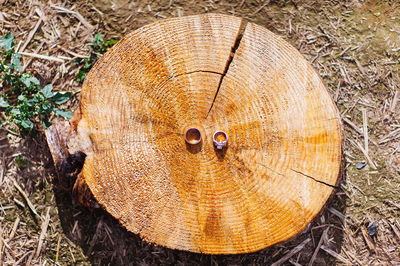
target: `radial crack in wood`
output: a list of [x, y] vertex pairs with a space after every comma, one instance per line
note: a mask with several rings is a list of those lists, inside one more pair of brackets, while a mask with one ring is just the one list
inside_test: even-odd
[[[252, 252], [288, 239], [302, 230], [318, 214], [336, 187], [341, 176], [342, 164], [342, 140], [340, 119], [335, 105], [320, 77], [298, 51], [272, 32], [249, 22], [241, 33], [242, 19], [224, 15], [206, 14], [159, 21], [141, 28], [126, 36], [99, 60], [87, 76], [82, 88], [80, 104], [71, 123], [71, 133], [68, 146], [70, 154], [84, 153], [86, 157], [74, 191], [90, 191], [98, 203], [130, 231], [140, 235], [144, 240], [175, 249], [214, 254], [226, 254]], [[227, 148], [218, 151], [213, 144], [212, 137], [216, 131], [224, 131], [230, 140]], [[185, 142], [185, 133], [190, 128], [196, 128], [202, 141], [194, 146]]]
[[243, 38], [243, 33], [245, 29], [246, 25], [246, 21], [242, 20], [241, 21], [238, 34], [237, 34], [235, 42], [231, 49], [231, 52], [228, 59], [224, 70], [222, 74], [214, 97], [209, 110], [207, 113], [206, 117], [206, 119], [209, 114], [211, 110], [214, 105], [215, 101], [221, 86], [224, 78], [228, 71], [231, 64], [236, 51], [239, 46], [242, 36]]
[[333, 188], [338, 189], [338, 187], [334, 185], [329, 184], [318, 179], [309, 175], [303, 173], [299, 171], [297, 171], [293, 169], [290, 169], [293, 171], [300, 174], [317, 182]]

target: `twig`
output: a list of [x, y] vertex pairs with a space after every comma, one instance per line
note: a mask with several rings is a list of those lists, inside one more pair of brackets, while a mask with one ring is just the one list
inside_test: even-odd
[[391, 112], [394, 112], [395, 110], [396, 105], [399, 97], [398, 96], [398, 92], [399, 92], [397, 89], [396, 91], [393, 98], [390, 109]]
[[0, 162], [1, 169], [0, 170], [0, 186], [2, 185], [5, 171], [5, 167], [4, 160], [3, 157]]
[[175, 0], [170, 0], [168, 5], [166, 7], [162, 7], [161, 10], [165, 10], [163, 11], [167, 10], [173, 5], [174, 1]]
[[338, 56], [338, 57], [342, 57], [351, 47], [351, 45], [349, 46], [342, 51]]
[[14, 206], [3, 206], [5, 207], [0, 207], [0, 210], [3, 211], [8, 209], [12, 209], [16, 207]]
[[2, 12], [0, 10], [0, 21], [7, 23], [7, 21], [6, 21], [4, 16]]
[[89, 55], [81, 55], [67, 49], [62, 47], [60, 47], [61, 50], [69, 54], [78, 58], [82, 58], [84, 59], [89, 58]]
[[61, 240], [61, 236], [60, 234], [58, 240], [57, 244], [56, 253], [55, 263], [57, 264], [58, 262], [59, 252]]
[[111, 233], [109, 227], [105, 224], [104, 223], [104, 228], [107, 235], [108, 236], [110, 241], [113, 246], [115, 245], [115, 244], [111, 236]]
[[73, 254], [71, 247], [69, 245], [69, 250], [74, 263], [76, 262], [76, 260]]
[[344, 263], [348, 265], [352, 265], [350, 264], [352, 263], [339, 254], [325, 246], [326, 245], [321, 245], [321, 249], [328, 253], [330, 255], [334, 257]]
[[177, 17], [182, 17], [183, 15], [183, 8], [179, 7], [177, 9]]
[[93, 30], [94, 28], [82, 15], [75, 11], [72, 11], [65, 8], [54, 5], [49, 5], [52, 7], [50, 8], [56, 9], [60, 12], [58, 13], [65, 13], [74, 15], [78, 20], [90, 30]]
[[42, 10], [39, 8], [35, 8], [35, 13], [44, 21], [48, 21], [48, 18], [44, 15]]
[[80, 20], [77, 26], [73, 35], [73, 36], [75, 39], [80, 29], [82, 22], [81, 24]]
[[15, 233], [18, 227], [20, 220], [19, 216], [18, 216], [15, 221], [11, 232], [8, 238], [10, 241], [15, 235]]
[[362, 111], [363, 125], [364, 143], [364, 149], [367, 154], [369, 153], [368, 144], [368, 128], [367, 113], [365, 108], [363, 108]]
[[64, 60], [61, 59], [56, 57], [48, 56], [38, 54], [22, 52], [19, 54], [26, 56], [34, 57], [37, 58], [47, 60], [49, 61], [53, 61], [57, 62], [64, 63]]
[[[29, 66], [33, 59], [34, 58], [30, 58], [28, 62], [24, 64], [23, 68], [23, 72], [25, 72], [26, 68]], [[39, 45], [35, 51], [36, 54], [40, 51], [45, 42], [43, 40]]]
[[366, 76], [366, 74], [365, 70], [362, 66], [357, 59], [354, 59], [354, 63], [355, 62], [357, 67], [361, 73], [365, 76]]
[[363, 226], [362, 225], [361, 231], [364, 239], [368, 247], [371, 251], [375, 251], [375, 246], [372, 240], [368, 234], [367, 229]]
[[15, 257], [16, 259], [16, 256], [12, 249], [3, 238], [0, 234], [0, 240], [3, 244], [8, 250], [14, 259]]
[[352, 143], [352, 144], [360, 149], [366, 158], [371, 167], [375, 170], [377, 169], [376, 165], [374, 163], [364, 149], [357, 141], [357, 143], [354, 141], [350, 139], [349, 138], [349, 142]]
[[69, 61], [74, 60], [74, 58], [63, 56], [59, 55], [61, 56], [58, 56], [58, 58]]
[[[3, 260], [4, 248], [3, 241], [0, 241], [0, 262], [1, 264]], [[2, 237], [2, 228], [0, 228], [0, 237]]]
[[319, 250], [324, 240], [326, 239], [329, 228], [328, 226], [323, 232], [321, 236], [318, 244], [316, 248], [308, 265], [309, 266], [313, 265], [313, 264], [315, 260]]
[[270, 3], [270, 0], [266, 0], [264, 4], [254, 12], [251, 14], [253, 15], [257, 14], [259, 12]]
[[11, 130], [6, 127], [3, 127], [4, 131], [5, 130], [10, 134], [17, 137], [20, 137], [20, 135], [15, 132]]
[[358, 133], [361, 134], [363, 134], [363, 131], [352, 122], [348, 119], [346, 118], [341, 119]]
[[395, 136], [399, 133], [400, 133], [400, 128], [398, 128], [387, 135], [381, 138], [378, 142], [379, 144], [383, 144], [389, 141], [397, 138], [400, 137], [400, 134], [397, 136]]
[[294, 255], [304, 248], [305, 245], [311, 241], [311, 238], [308, 238], [294, 248], [284, 256], [280, 259], [271, 265], [272, 266], [276, 266], [280, 265], [291, 258]]
[[334, 100], [336, 104], [338, 100], [341, 87], [340, 84], [342, 83], [339, 81], [336, 89], [334, 99]]
[[348, 256], [346, 257], [350, 257], [360, 265], [364, 265], [363, 264], [357, 257], [350, 253], [351, 252], [346, 251], [346, 249], [343, 249], [343, 252]]
[[50, 218], [50, 206], [49, 208], [48, 206], [46, 215], [45, 220], [42, 224], [42, 230], [39, 239], [39, 241], [36, 252], [35, 257], [36, 258], [38, 257], [42, 248], [43, 242], [43, 241], [45, 238], [46, 232], [47, 234], [47, 229], [49, 224]]
[[93, 5], [92, 4], [92, 9], [96, 11], [100, 16], [104, 16], [104, 13], [99, 10]]
[[15, 51], [15, 53], [19, 53], [18, 52], [22, 43], [22, 40], [20, 40]]
[[345, 222], [345, 216], [340, 212], [332, 207], [329, 207], [328, 210], [333, 214], [339, 218], [340, 218], [342, 222]]
[[399, 240], [400, 240], [400, 233], [398, 229], [397, 230], [396, 226], [390, 223], [389, 224], [390, 226]]
[[19, 52], [23, 52], [28, 45], [32, 39], [34, 35], [40, 26], [43, 21], [41, 17], [38, 22], [36, 24], [34, 28], [29, 34], [27, 39], [22, 47]]
[[[341, 117], [344, 117], [345, 114], [353, 109], [358, 103], [360, 99], [359, 96], [356, 101], [353, 103], [351, 107], [347, 108], [341, 113]], [[358, 91], [354, 96], [354, 97], [358, 95]]]
[[400, 211], [400, 204], [398, 204], [390, 200], [385, 200], [386, 203], [390, 204], [395, 207], [399, 209]]
[[23, 208], [25, 208], [25, 204], [17, 199], [15, 198], [13, 199], [16, 204]]
[[31, 252], [32, 252], [27, 261], [25, 265], [26, 266], [30, 266], [31, 263], [34, 255], [35, 254], [32, 250]]
[[[323, 34], [322, 36], [325, 36], [329, 41], [330, 43], [332, 40], [332, 38], [326, 31], [322, 26], [323, 25], [319, 24], [318, 27]], [[329, 42], [329, 44], [328, 47], [330, 44]]]
[[[342, 118], [343, 121], [358, 133], [361, 135], [363, 135], [363, 130], [361, 129], [353, 123], [353, 122], [346, 118]], [[368, 141], [375, 145], [376, 146], [378, 146], [378, 144], [374, 139], [370, 138], [368, 138]]]
[[365, 196], [365, 194], [363, 190], [353, 183], [350, 185], [355, 188], [362, 194]]
[[[14, 265], [22, 265], [21, 262], [29, 255], [33, 254], [33, 251], [30, 251], [26, 253], [21, 257], [20, 256], [19, 260], [14, 263]], [[28, 265], [28, 263], [24, 264], [27, 265]]]
[[348, 78], [347, 72], [344, 67], [340, 64], [339, 65], [339, 69], [342, 76], [344, 80], [347, 84], [352, 84], [352, 81], [351, 83], [349, 76]]
[[296, 262], [292, 259], [289, 259], [289, 263], [290, 263], [295, 266], [303, 266], [301, 264]]
[[25, 200], [31, 210], [40, 220], [41, 218], [37, 212], [34, 206], [29, 199], [21, 187], [17, 184], [15, 180], [14, 181], [14, 185], [21, 194]]

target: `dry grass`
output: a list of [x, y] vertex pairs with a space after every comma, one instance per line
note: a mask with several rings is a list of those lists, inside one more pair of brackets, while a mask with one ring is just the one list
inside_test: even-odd
[[[399, 101], [400, 7], [397, 1], [305, 1], [301, 0], [283, 1], [246, 0], [236, 1], [130, 1], [124, 0], [106, 1], [56, 1], [51, 5], [44, 1], [0, 0], [0, 35], [12, 30], [24, 53], [24, 68], [36, 75], [43, 84], [52, 83], [56, 89], [76, 92], [76, 97], [69, 107], [75, 109], [78, 100], [80, 85], [74, 80], [78, 68], [72, 64], [75, 58], [87, 55], [87, 41], [99, 30], [106, 39], [119, 38], [126, 33], [150, 22], [167, 17], [212, 12], [225, 13], [243, 17], [268, 28], [290, 42], [311, 62], [325, 81], [341, 112], [346, 138], [346, 177], [332, 201], [316, 220], [297, 238], [269, 249], [246, 255], [212, 256], [171, 250], [143, 242], [136, 236], [127, 232], [111, 217], [101, 211], [93, 213], [74, 204], [69, 191], [63, 190], [57, 181], [48, 150], [42, 135], [35, 139], [21, 140], [0, 130], [0, 264], [9, 265], [78, 264], [147, 265], [164, 264], [247, 265], [263, 265], [275, 262], [295, 265], [312, 263], [316, 265], [335, 264], [381, 265], [400, 264], [400, 160], [400, 105]], [[371, 238], [365, 230], [368, 222], [376, 222], [378, 235]], [[15, 160], [19, 153], [28, 164], [20, 169]], [[354, 166], [364, 160], [368, 166], [359, 170]], [[15, 181], [22, 191], [18, 191]]]

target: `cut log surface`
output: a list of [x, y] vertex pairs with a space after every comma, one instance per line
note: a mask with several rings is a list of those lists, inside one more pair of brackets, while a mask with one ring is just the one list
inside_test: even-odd
[[[207, 14], [164, 20], [140, 28], [125, 37], [100, 59], [87, 76], [83, 85], [79, 107], [71, 124], [74, 133], [70, 140], [70, 152], [82, 151], [86, 157], [79, 180], [84, 180], [98, 203], [117, 219], [130, 231], [140, 235], [144, 240], [175, 249], [214, 254], [230, 254], [252, 252], [285, 240], [300, 232], [320, 211], [338, 183], [341, 174], [342, 144], [341, 126], [338, 112], [326, 88], [317, 73], [298, 51], [282, 39], [264, 28], [251, 23], [245, 24], [241, 19], [225, 15]], [[202, 139], [198, 146], [185, 143], [185, 131], [193, 126], [200, 130]], [[228, 146], [220, 150], [213, 145], [212, 134], [220, 129], [229, 137]]]

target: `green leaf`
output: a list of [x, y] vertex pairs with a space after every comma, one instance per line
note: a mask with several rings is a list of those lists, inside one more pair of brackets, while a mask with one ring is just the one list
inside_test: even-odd
[[46, 99], [53, 97], [54, 94], [53, 94], [52, 90], [53, 88], [51, 84], [49, 84], [45, 86], [41, 91], [44, 97], [48, 98]]
[[102, 44], [103, 40], [102, 35], [99, 33], [97, 33], [94, 38], [91, 39], [91, 42], [96, 45], [100, 45], [101, 42]]
[[100, 32], [98, 32], [95, 36], [95, 40], [101, 42], [103, 42], [103, 40], [102, 36]]
[[0, 38], [0, 47], [4, 48], [7, 51], [12, 51], [15, 45], [14, 38], [11, 32], [8, 32], [4, 37]]
[[47, 101], [43, 103], [41, 107], [42, 110], [41, 111], [42, 115], [43, 114], [49, 115], [52, 110], [53, 110], [53, 106], [52, 105], [50, 102]]
[[71, 119], [73, 117], [73, 113], [65, 110], [54, 108], [53, 110], [56, 116], [58, 116], [62, 117], [66, 119]]
[[79, 71], [77, 77], [77, 81], [81, 83], [83, 82], [86, 76], [86, 73], [84, 71], [80, 70]]
[[19, 72], [22, 72], [23, 68], [22, 69], [21, 60], [20, 62], [21, 55], [16, 53], [13, 53], [11, 59], [11, 63], [15, 69]]
[[21, 126], [25, 129], [33, 129], [33, 124], [30, 120], [26, 119], [21, 122]]
[[58, 105], [62, 104], [66, 102], [72, 97], [72, 93], [70, 92], [56, 92], [52, 98], [57, 105]]
[[115, 40], [112, 40], [105, 42], [105, 45], [110, 46], [110, 47], [117, 43], [119, 41]]
[[35, 98], [31, 99], [29, 99], [24, 102], [27, 106], [31, 107], [37, 102]]
[[11, 111], [12, 114], [16, 115], [20, 115], [21, 113], [20, 109], [16, 108], [13, 108]]
[[4, 97], [0, 96], [0, 107], [5, 108], [6, 108], [10, 106], [9, 104]]
[[20, 153], [15, 159], [15, 161], [16, 165], [20, 168], [25, 168], [26, 166], [27, 160], [22, 158], [22, 156]]
[[44, 119], [42, 120], [44, 128], [47, 128], [51, 126], [51, 123], [46, 119]]
[[20, 95], [16, 98], [20, 101], [24, 101], [25, 100], [25, 96], [24, 95]]
[[40, 83], [38, 79], [29, 75], [28, 73], [27, 75], [23, 75], [22, 78], [23, 82], [28, 88], [31, 87], [32, 84], [39, 85], [40, 85]]

